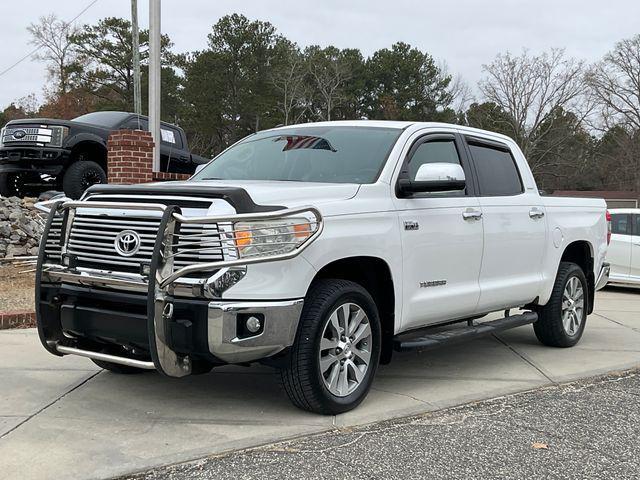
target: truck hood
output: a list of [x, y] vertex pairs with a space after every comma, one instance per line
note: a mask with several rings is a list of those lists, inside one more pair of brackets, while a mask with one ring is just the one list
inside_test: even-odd
[[215, 189], [219, 187], [233, 187], [245, 189], [255, 203], [261, 205], [280, 205], [288, 207], [307, 205], [317, 205], [329, 202], [350, 199], [357, 193], [359, 184], [300, 182], [278, 181], [237, 181], [207, 180], [205, 181], [181, 182], [172, 182], [171, 187], [178, 189], [184, 187], [186, 194], [189, 189], [194, 187]]
[[211, 197], [235, 199], [236, 203], [245, 205], [255, 203], [254, 207], [279, 207], [318, 206], [332, 202], [344, 201], [355, 196], [359, 188], [359, 184], [297, 182], [279, 181], [238, 181], [209, 180], [205, 181], [185, 181], [131, 185], [95, 185], [86, 192], [91, 195], [98, 194], [108, 194], [112, 196], [146, 195], [153, 196], [183, 196], [208, 197], [207, 192], [211, 191]]

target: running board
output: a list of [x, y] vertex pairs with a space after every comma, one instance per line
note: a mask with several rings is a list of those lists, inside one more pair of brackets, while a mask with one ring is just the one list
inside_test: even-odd
[[405, 351], [415, 349], [431, 349], [472, 340], [476, 338], [533, 323], [538, 320], [538, 315], [534, 312], [526, 312], [521, 314], [508, 316], [495, 320], [461, 328], [454, 328], [420, 336], [411, 338], [407, 338], [407, 334], [394, 337], [394, 350], [399, 351]]

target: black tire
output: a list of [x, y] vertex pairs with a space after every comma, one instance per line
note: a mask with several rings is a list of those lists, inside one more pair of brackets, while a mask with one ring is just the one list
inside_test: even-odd
[[[281, 370], [281, 376], [283, 387], [293, 404], [302, 409], [321, 414], [336, 414], [345, 412], [357, 407], [366, 396], [371, 386], [379, 362], [381, 347], [381, 329], [377, 307], [370, 294], [360, 285], [350, 281], [335, 279], [322, 279], [312, 285], [306, 297], [295, 340], [285, 365]], [[320, 343], [330, 315], [341, 305], [352, 302], [363, 309], [369, 320], [371, 331], [370, 361], [364, 377], [354, 391], [345, 396], [336, 396], [329, 391], [320, 370]]]
[[92, 359], [93, 362], [99, 367], [114, 373], [127, 375], [132, 374], [138, 374], [147, 372], [148, 370], [138, 368], [125, 365], [118, 364], [104, 361]]
[[15, 173], [4, 173], [0, 174], [0, 194], [4, 197], [14, 197], [23, 198], [27, 196], [37, 196], [38, 189], [25, 183], [39, 183], [40, 179], [37, 173], [23, 172], [17, 172]]
[[75, 199], [79, 199], [87, 188], [95, 184], [107, 183], [107, 175], [101, 166], [96, 162], [82, 160], [84, 161], [77, 161], [70, 166], [64, 174], [62, 183], [64, 193], [70, 198]]
[[[534, 330], [537, 338], [544, 345], [556, 347], [571, 347], [578, 343], [584, 331], [587, 317], [587, 307], [589, 303], [589, 293], [587, 281], [583, 270], [576, 264], [569, 262], [561, 262], [557, 274], [551, 297], [546, 305], [538, 310], [539, 319], [534, 324]], [[571, 278], [577, 278], [581, 285], [583, 292], [583, 307], [579, 326], [573, 335], [568, 333], [563, 324], [562, 306], [565, 289]]]

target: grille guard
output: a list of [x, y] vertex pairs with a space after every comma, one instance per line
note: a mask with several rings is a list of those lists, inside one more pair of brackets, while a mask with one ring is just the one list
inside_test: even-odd
[[[58, 214], [63, 216], [60, 240], [64, 257], [76, 209], [86, 207], [102, 209], [159, 211], [162, 215], [159, 229], [155, 240], [148, 280], [147, 303], [147, 328], [151, 358], [156, 369], [167, 376], [178, 377], [189, 375], [192, 369], [191, 360], [188, 355], [180, 356], [168, 346], [169, 325], [173, 312], [169, 287], [180, 278], [196, 272], [209, 271], [222, 268], [285, 260], [293, 258], [298, 255], [320, 235], [323, 229], [322, 216], [316, 208], [309, 206], [256, 213], [245, 213], [232, 215], [185, 217], [177, 206], [150, 203], [65, 201], [53, 204], [42, 236], [37, 264], [35, 289], [37, 326], [41, 342], [46, 349], [56, 355], [74, 353], [75, 341], [63, 334], [60, 322], [47, 321], [41, 314], [41, 288], [43, 277], [53, 266], [46, 263], [45, 247], [53, 220]], [[316, 229], [307, 239], [288, 253], [210, 262], [196, 263], [174, 270], [172, 253], [175, 246], [172, 241], [181, 224], [213, 224], [285, 219], [297, 214], [311, 214], [315, 220], [308, 224], [316, 224]], [[110, 356], [114, 363], [130, 364], [131, 358]], [[98, 352], [88, 352], [83, 350], [83, 356], [100, 359], [105, 355]], [[108, 285], [109, 279], [101, 276], [100, 281]], [[114, 283], [123, 281], [114, 277]]]

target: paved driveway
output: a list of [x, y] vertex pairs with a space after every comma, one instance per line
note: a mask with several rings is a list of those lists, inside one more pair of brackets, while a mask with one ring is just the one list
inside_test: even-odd
[[57, 358], [43, 352], [34, 330], [0, 331], [0, 478], [14, 479], [85, 478], [105, 478], [160, 465], [318, 432], [435, 410], [472, 401], [623, 369], [640, 366], [640, 291], [608, 290], [598, 294], [596, 314], [592, 315], [581, 343], [573, 349], [554, 349], [540, 346], [530, 326], [455, 347], [429, 352], [412, 352], [395, 355], [392, 363], [381, 368], [368, 399], [355, 411], [333, 417], [324, 417], [300, 411], [291, 406], [270, 369], [259, 367], [225, 367], [207, 375], [178, 380], [164, 378], [154, 373], [132, 376], [118, 376], [97, 369], [89, 360], [71, 357]]

